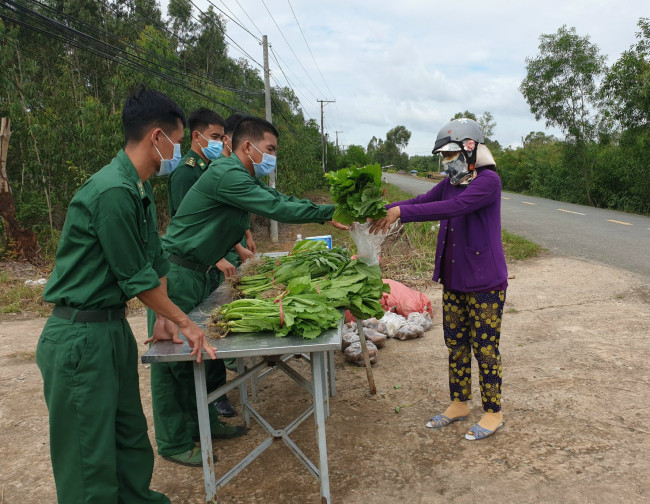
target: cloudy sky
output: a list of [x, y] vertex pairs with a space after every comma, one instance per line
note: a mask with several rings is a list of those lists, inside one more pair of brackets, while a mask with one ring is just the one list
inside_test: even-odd
[[[537, 56], [540, 33], [555, 33], [562, 24], [575, 27], [580, 35], [589, 35], [611, 64], [634, 42], [638, 18], [650, 16], [647, 0], [502, 0], [453, 2], [404, 0], [396, 1], [366, 0], [225, 0], [209, 0], [214, 4], [242, 23], [255, 35], [267, 34], [282, 69], [271, 58], [272, 84], [286, 84], [284, 73], [297, 93], [306, 114], [320, 121], [320, 107], [316, 99], [335, 99], [337, 103], [325, 106], [326, 128], [332, 139], [339, 130], [339, 142], [344, 145], [359, 144], [365, 147], [372, 136], [384, 137], [387, 131], [399, 123], [413, 132], [407, 151], [410, 155], [429, 154], [439, 128], [457, 112], [467, 110], [479, 114], [490, 111], [496, 119], [495, 139], [505, 146], [520, 144], [522, 137], [532, 131], [546, 131], [544, 122], [536, 122], [518, 88], [525, 75], [525, 58]], [[262, 51], [259, 42], [232, 22], [227, 23], [228, 35], [257, 61], [262, 62]], [[207, 10], [208, 0], [193, 0], [200, 9]], [[231, 47], [229, 54], [235, 57], [242, 56], [237, 48]], [[314, 58], [310, 54], [300, 29], [301, 27]], [[162, 2], [165, 14], [167, 0]]]

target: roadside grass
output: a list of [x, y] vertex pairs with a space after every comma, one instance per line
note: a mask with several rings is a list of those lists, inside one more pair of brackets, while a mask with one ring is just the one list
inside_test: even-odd
[[18, 314], [37, 316], [47, 316], [51, 311], [51, 305], [43, 300], [42, 295], [44, 287], [40, 285], [34, 286], [26, 286], [24, 282], [27, 278], [18, 276], [3, 264], [0, 267], [0, 315], [4, 318]]

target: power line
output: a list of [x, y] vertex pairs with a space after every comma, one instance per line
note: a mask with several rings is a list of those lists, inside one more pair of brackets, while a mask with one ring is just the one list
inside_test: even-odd
[[277, 23], [271, 12], [266, 4], [265, 0], [261, 0], [264, 6], [283, 39], [289, 48], [301, 67], [318, 92], [322, 95], [325, 95], [321, 91], [318, 86], [311, 77], [311, 76], [302, 63], [293, 49], [291, 45]]
[[[289, 6], [298, 27], [306, 46], [322, 80], [326, 88], [329, 92], [332, 97], [334, 94], [329, 87], [316, 60], [308, 42], [304, 32], [298, 19], [290, 0], [286, 0]], [[338, 109], [338, 105], [335, 101], [335, 108], [338, 127], [340, 127], [340, 118]]]
[[[271, 52], [272, 56], [290, 88], [295, 92], [297, 97], [300, 104], [305, 112], [306, 110], [304, 105], [298, 96], [298, 90], [291, 82], [286, 75], [275, 54], [271, 46]], [[302, 92], [300, 92], [305, 100], [306, 98], [308, 103], [309, 101]], [[277, 80], [273, 77], [272, 78], [277, 84]]]
[[[263, 70], [264, 66], [256, 60], [229, 36], [223, 28], [217, 25], [216, 24], [216, 28], [221, 31], [226, 38], [230, 40], [233, 45], [237, 47], [239, 51], [256, 64]], [[193, 0], [189, 0], [190, 4], [196, 8], [206, 19], [210, 18], [195, 4]], [[200, 20], [190, 13], [191, 17], [201, 24], [202, 24]], [[255, 37], [258, 41], [257, 37]]]
[[332, 96], [334, 95], [327, 84], [313, 54], [305, 36], [291, 3], [290, 0], [287, 0], [294, 18], [309, 52], [325, 86]]
[[243, 24], [229, 8], [223, 0], [221, 2], [231, 15], [226, 14], [223, 10], [216, 6], [211, 0], [207, 0], [208, 2], [227, 17], [232, 20], [235, 24], [250, 35], [259, 42], [261, 43], [261, 39], [259, 38], [248, 29]]
[[[25, 7], [10, 0], [1, 0], [5, 4], [10, 4], [9, 8], [14, 12], [24, 14], [26, 18], [42, 25], [41, 27], [33, 25], [23, 20], [14, 18], [3, 13], [2, 17], [16, 24], [63, 43], [132, 69], [140, 73], [146, 73], [153, 76], [187, 90], [221, 106], [234, 111], [239, 111], [234, 107], [226, 104], [193, 88], [177, 77], [165, 74], [144, 65], [139, 60], [151, 65], [151, 62], [142, 58], [128, 53], [103, 41], [93, 37]], [[94, 43], [98, 46], [95, 47], [88, 43]]]
[[[246, 10], [242, 7], [239, 1], [240, 0], [235, 0], [235, 1], [242, 11], [257, 30], [260, 34], [261, 35], [263, 35], [262, 31], [259, 28], [248, 14]], [[224, 0], [221, 2], [225, 4]]]

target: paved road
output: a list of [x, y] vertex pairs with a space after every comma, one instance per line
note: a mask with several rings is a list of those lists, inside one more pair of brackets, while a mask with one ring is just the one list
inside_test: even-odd
[[[534, 241], [552, 252], [568, 256], [590, 259], [638, 273], [650, 279], [650, 217], [578, 205], [540, 198], [504, 192], [502, 196], [502, 225], [504, 229]], [[383, 179], [412, 194], [421, 194], [428, 191], [435, 183], [411, 176], [386, 173]]]

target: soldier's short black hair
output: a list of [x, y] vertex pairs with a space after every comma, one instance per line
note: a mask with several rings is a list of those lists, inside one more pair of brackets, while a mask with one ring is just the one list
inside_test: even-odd
[[249, 116], [250, 117], [245, 117], [238, 122], [233, 133], [232, 141], [233, 145], [233, 150], [237, 149], [239, 145], [248, 140], [254, 143], [263, 139], [265, 133], [270, 133], [279, 138], [279, 134], [276, 128], [269, 122], [262, 118]]
[[179, 126], [179, 121], [184, 128], [186, 124], [186, 117], [181, 107], [168, 96], [160, 92], [141, 85], [126, 100], [122, 112], [122, 119], [125, 138], [125, 143], [132, 141], [139, 142], [150, 127], [160, 127], [168, 133]]
[[211, 125], [219, 125], [225, 128], [226, 126], [226, 122], [219, 114], [212, 110], [204, 107], [201, 107], [191, 113], [188, 119], [188, 124], [190, 132], [191, 133], [198, 130], [203, 131]]
[[232, 135], [238, 122], [245, 117], [243, 114], [238, 113], [234, 113], [229, 116], [226, 120], [225, 134], [232, 138]]

